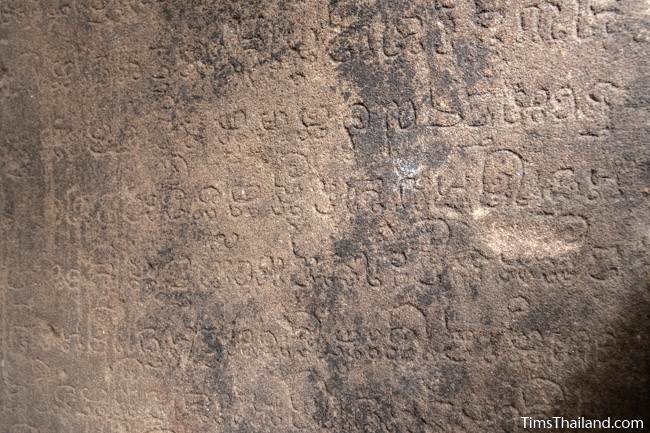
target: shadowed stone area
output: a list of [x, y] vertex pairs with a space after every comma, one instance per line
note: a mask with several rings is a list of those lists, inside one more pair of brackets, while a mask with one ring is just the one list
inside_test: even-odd
[[650, 4], [643, 0], [0, 0], [0, 433], [512, 433], [525, 431], [521, 417], [645, 419], [650, 403]]

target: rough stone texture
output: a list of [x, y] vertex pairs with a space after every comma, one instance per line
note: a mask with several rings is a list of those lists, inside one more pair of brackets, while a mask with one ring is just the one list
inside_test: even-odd
[[520, 416], [645, 417], [650, 406], [649, 196], [650, 192], [650, 2], [642, 0], [417, 1], [177, 0], [0, 0], [0, 433], [392, 432], [521, 432]]

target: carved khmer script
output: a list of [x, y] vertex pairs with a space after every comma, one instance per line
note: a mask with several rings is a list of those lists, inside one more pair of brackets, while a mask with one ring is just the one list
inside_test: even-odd
[[250, 0], [0, 0], [0, 433], [305, 433], [512, 433], [526, 431], [521, 418], [568, 417], [643, 419], [650, 404], [650, 3], [645, 0]]

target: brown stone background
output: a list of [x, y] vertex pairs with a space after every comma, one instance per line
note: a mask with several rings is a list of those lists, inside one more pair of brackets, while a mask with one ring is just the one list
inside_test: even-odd
[[650, 287], [649, 282], [650, 196], [650, 3], [646, 0], [359, 0], [248, 0], [0, 0], [0, 433], [94, 433], [307, 432], [458, 433], [523, 431], [519, 416], [647, 418], [650, 405]]

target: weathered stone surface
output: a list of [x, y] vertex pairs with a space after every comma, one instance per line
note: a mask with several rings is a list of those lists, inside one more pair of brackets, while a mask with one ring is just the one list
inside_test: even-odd
[[149, 0], [0, 0], [0, 433], [391, 432], [521, 432], [520, 416], [643, 418], [650, 406], [649, 362], [650, 130], [650, 2], [641, 0], [416, 0], [305, 1]]

